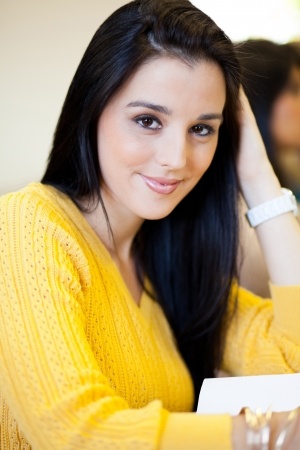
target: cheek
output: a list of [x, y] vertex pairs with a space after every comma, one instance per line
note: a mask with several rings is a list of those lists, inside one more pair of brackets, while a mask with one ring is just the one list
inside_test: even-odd
[[210, 166], [214, 156], [216, 148], [216, 144], [209, 146], [208, 148], [202, 149], [199, 151], [195, 151], [194, 157], [190, 160], [190, 168], [193, 170], [194, 176], [199, 178], [200, 179], [209, 167]]
[[100, 166], [102, 169], [115, 167], [115, 171], [121, 171], [126, 169], [143, 163], [146, 157], [146, 152], [143, 151], [143, 147], [138, 143], [128, 134], [107, 128], [102, 130], [98, 134], [98, 151]]

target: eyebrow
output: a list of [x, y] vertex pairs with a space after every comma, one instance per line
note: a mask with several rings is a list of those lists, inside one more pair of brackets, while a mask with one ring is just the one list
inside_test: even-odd
[[[172, 115], [172, 111], [166, 107], [161, 105], [153, 104], [148, 102], [140, 101], [134, 101], [127, 104], [127, 107], [144, 107], [164, 114], [169, 116]], [[218, 120], [223, 121], [223, 115], [218, 113], [210, 113], [206, 114], [203, 114], [198, 117], [197, 120]]]
[[208, 113], [210, 114], [205, 114], [201, 115], [196, 119], [198, 120], [220, 120], [222, 123], [223, 119], [223, 115], [218, 113]]
[[133, 101], [135, 102], [131, 102], [126, 106], [129, 107], [145, 107], [164, 114], [169, 116], [173, 113], [167, 107], [159, 105], [146, 102], [142, 101]]

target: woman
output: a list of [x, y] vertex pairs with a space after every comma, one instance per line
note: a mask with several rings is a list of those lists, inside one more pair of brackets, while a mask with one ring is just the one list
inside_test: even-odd
[[[258, 39], [241, 42], [237, 47], [242, 69], [243, 85], [256, 119], [270, 160], [282, 186], [291, 189], [296, 196], [298, 201], [300, 200], [300, 55], [293, 44], [279, 44], [266, 40]], [[241, 284], [259, 295], [269, 297], [268, 276], [267, 268], [255, 234], [249, 227], [247, 223], [242, 218], [242, 250], [241, 254], [242, 260], [240, 279]]]
[[[281, 196], [281, 186], [268, 160], [252, 114], [243, 93], [239, 104], [240, 69], [232, 44], [212, 20], [186, 0], [138, 0], [123, 6], [108, 18], [95, 34], [82, 59], [70, 87], [57, 126], [48, 165], [41, 183], [31, 184], [22, 191], [4, 196], [1, 201], [1, 261], [3, 272], [1, 283], [1, 341], [2, 440], [5, 449], [85, 449], [106, 448], [127, 449], [246, 448], [245, 417], [203, 416], [192, 414], [203, 378], [211, 376], [220, 368], [239, 374], [292, 372], [300, 370], [300, 339], [296, 317], [300, 308], [300, 281], [299, 266], [300, 234], [299, 225], [291, 213], [284, 213], [261, 225], [258, 232], [264, 246], [274, 288], [274, 308], [286, 310], [285, 320], [273, 313], [273, 302], [265, 302], [237, 287], [235, 265], [238, 242], [238, 184], [250, 208]], [[286, 414], [274, 416], [271, 423], [271, 444], [285, 426]], [[274, 240], [285, 229], [291, 240], [274, 246]], [[287, 437], [294, 444], [299, 442], [299, 436], [294, 432]], [[248, 440], [258, 433], [250, 427], [247, 432]]]

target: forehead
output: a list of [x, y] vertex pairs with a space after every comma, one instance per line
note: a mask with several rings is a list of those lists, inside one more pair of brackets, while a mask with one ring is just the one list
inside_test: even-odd
[[149, 60], [140, 66], [123, 85], [114, 97], [113, 102], [118, 101], [123, 102], [135, 100], [140, 97], [144, 100], [153, 101], [157, 101], [170, 107], [184, 103], [184, 106], [207, 103], [205, 104], [213, 103], [215, 109], [222, 111], [225, 102], [226, 94], [225, 78], [221, 69], [216, 63], [210, 61], [204, 60], [191, 64], [189, 64], [177, 58], [165, 57], [161, 57]]

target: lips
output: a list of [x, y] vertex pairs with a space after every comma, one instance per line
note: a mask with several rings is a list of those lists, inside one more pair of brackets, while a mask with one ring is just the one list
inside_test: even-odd
[[141, 176], [146, 185], [153, 191], [157, 193], [167, 195], [173, 193], [177, 188], [181, 182], [183, 180], [174, 179], [170, 179], [158, 177], [152, 178], [154, 177], [149, 177], [141, 174]]

